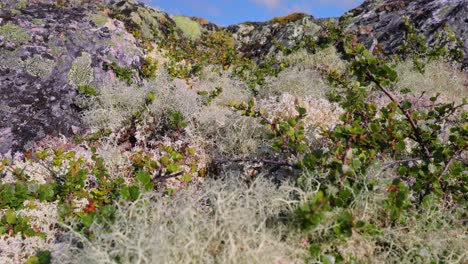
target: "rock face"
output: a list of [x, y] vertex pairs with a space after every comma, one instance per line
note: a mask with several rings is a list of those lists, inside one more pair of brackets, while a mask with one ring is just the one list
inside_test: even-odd
[[[388, 0], [384, 1], [380, 0], [367, 0], [359, 7], [349, 12], [351, 16], [351, 22], [347, 29], [357, 33], [361, 42], [365, 43], [368, 48], [372, 48], [377, 42], [387, 53], [395, 53], [398, 46], [402, 43], [402, 39], [404, 35], [404, 27], [402, 16], [408, 17], [418, 30], [426, 36], [429, 41], [433, 40], [434, 34], [443, 28], [447, 22], [450, 27], [465, 44], [465, 54], [468, 54], [468, 0]], [[467, 56], [463, 64], [468, 65]]]
[[123, 23], [109, 18], [96, 5], [92, 8], [77, 7], [73, 8], [62, 8], [55, 5], [39, 4], [24, 7], [20, 9], [2, 9], [0, 16], [0, 83], [0, 153], [5, 154], [30, 147], [33, 142], [41, 139], [47, 135], [55, 135], [62, 134], [69, 137], [83, 129], [74, 100], [79, 86], [94, 84], [113, 77], [113, 74], [104, 70], [104, 65], [113, 62], [126, 66], [141, 64], [142, 51], [136, 46], [134, 37], [125, 30]]
[[[0, 0], [0, 155], [28, 149], [37, 141], [49, 135], [54, 136], [60, 135], [71, 136], [86, 130], [80, 119], [79, 109], [74, 103], [79, 86], [98, 86], [101, 82], [117, 78], [109, 66], [115, 63], [121, 67], [129, 67], [137, 71], [141, 68], [147, 55], [145, 45], [157, 46], [165, 41], [169, 35], [179, 39], [197, 39], [205, 32], [217, 30], [217, 26], [205, 20], [180, 16], [173, 16], [135, 0], [76, 0], [72, 1], [56, 0], [26, 1], [20, 0]], [[148, 40], [144, 44], [141, 39]]]
[[247, 22], [227, 27], [225, 30], [233, 35], [236, 45], [237, 50], [247, 56], [259, 61], [263, 55], [274, 55], [279, 51], [278, 47], [278, 43], [287, 47], [293, 47], [297, 41], [307, 36], [313, 37], [322, 29], [321, 22], [313, 17], [309, 15], [299, 13], [295, 13], [288, 16], [275, 18], [267, 22]]

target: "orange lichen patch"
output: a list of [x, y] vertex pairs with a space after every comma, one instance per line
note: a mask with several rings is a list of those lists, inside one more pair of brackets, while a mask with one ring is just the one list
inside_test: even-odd
[[405, 1], [399, 0], [395, 1], [388, 2], [381, 6], [377, 9], [380, 12], [385, 11], [389, 12], [396, 11], [400, 10], [406, 7], [409, 4]]
[[206, 18], [194, 17], [190, 17], [192, 20], [200, 24], [201, 25], [205, 25], [209, 24], [209, 22]]
[[297, 13], [293, 13], [286, 16], [276, 17], [269, 21], [273, 23], [278, 23], [282, 25], [292, 22], [293, 22], [297, 21], [305, 17], [306, 15], [305, 13], [295, 12]]
[[374, 28], [371, 26], [363, 26], [359, 28], [360, 35], [361, 34], [369, 34], [373, 32], [374, 32]]

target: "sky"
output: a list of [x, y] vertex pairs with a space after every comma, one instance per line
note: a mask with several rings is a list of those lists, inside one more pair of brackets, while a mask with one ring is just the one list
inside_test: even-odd
[[295, 12], [302, 12], [310, 14], [317, 18], [332, 17], [336, 17], [340, 16], [349, 10], [360, 5], [364, 0], [142, 0], [147, 4], [158, 7], [167, 12], [174, 15], [182, 15], [203, 17], [218, 25], [225, 26], [248, 21], [266, 21], [276, 16], [280, 16]]

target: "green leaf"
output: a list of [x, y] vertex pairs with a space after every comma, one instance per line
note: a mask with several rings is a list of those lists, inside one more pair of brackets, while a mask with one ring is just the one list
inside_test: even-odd
[[149, 172], [144, 171], [140, 170], [136, 175], [137, 180], [144, 185], [145, 185], [151, 182], [151, 176]]
[[5, 219], [7, 223], [12, 225], [16, 223], [17, 221], [17, 217], [15, 212], [11, 209], [9, 211], [8, 209], [5, 215]]
[[377, 122], [374, 122], [370, 123], [370, 130], [375, 133], [379, 133], [381, 130], [381, 125]]
[[402, 152], [406, 150], [406, 145], [404, 141], [401, 141], [395, 145], [395, 149], [398, 151]]
[[87, 214], [89, 215], [85, 215], [81, 217], [80, 222], [86, 227], [90, 227], [94, 220], [94, 214]]
[[168, 165], [167, 165], [166, 169], [171, 173], [174, 173], [178, 171], [180, 167], [180, 165], [176, 163]]

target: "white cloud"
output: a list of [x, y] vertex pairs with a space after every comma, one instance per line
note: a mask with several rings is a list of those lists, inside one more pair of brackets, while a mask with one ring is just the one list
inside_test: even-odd
[[271, 10], [301, 10], [313, 8], [319, 8], [322, 6], [336, 6], [345, 9], [349, 9], [357, 6], [363, 2], [363, 0], [250, 0], [250, 2], [260, 5], [264, 6]]
[[284, 0], [251, 0], [251, 2], [261, 5], [265, 6], [270, 9], [275, 9], [280, 8]]

